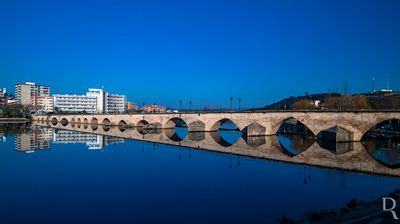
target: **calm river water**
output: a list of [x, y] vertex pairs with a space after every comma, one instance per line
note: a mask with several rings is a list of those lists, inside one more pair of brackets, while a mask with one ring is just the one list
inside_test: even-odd
[[[342, 207], [345, 203], [354, 198], [367, 201], [388, 193], [400, 187], [400, 179], [398, 178], [272, 161], [193, 149], [120, 138], [42, 128], [34, 131], [30, 129], [16, 128], [19, 130], [2, 130], [0, 146], [0, 223], [202, 223], [269, 223], [283, 215], [294, 218], [309, 211]], [[235, 134], [227, 134], [225, 138], [234, 142]], [[283, 145], [290, 145], [286, 138], [281, 141]], [[293, 155], [297, 151], [289, 150]]]

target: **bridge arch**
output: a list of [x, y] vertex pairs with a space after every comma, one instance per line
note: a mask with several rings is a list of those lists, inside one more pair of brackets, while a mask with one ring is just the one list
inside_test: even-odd
[[68, 120], [66, 118], [62, 118], [61, 123], [62, 126], [64, 126], [68, 125]]
[[233, 130], [240, 131], [240, 130], [237, 124], [230, 119], [228, 118], [224, 118], [219, 120], [211, 127], [211, 131], [217, 131], [222, 129], [227, 130]]
[[51, 121], [51, 122], [53, 125], [57, 125], [58, 121], [57, 118], [53, 117]]
[[184, 140], [188, 134], [187, 129], [179, 129], [169, 128], [164, 130], [165, 135], [171, 140], [175, 142], [179, 142]]
[[87, 124], [88, 123], [88, 119], [86, 118], [84, 118], [83, 121], [83, 123]]
[[123, 127], [127, 126], [127, 122], [123, 121], [125, 120], [121, 120], [118, 122], [118, 126], [122, 126]]
[[138, 127], [144, 127], [149, 124], [149, 122], [145, 120], [141, 120], [135, 125]]
[[231, 132], [227, 132], [221, 131], [223, 132], [216, 131], [218, 132], [210, 132], [210, 134], [213, 140], [218, 144], [224, 147], [228, 147], [238, 142], [241, 136], [241, 132], [237, 131]]
[[111, 129], [109, 125], [102, 125], [104, 131], [107, 132]]
[[396, 169], [400, 168], [400, 119], [388, 119], [375, 125], [366, 132], [362, 138], [362, 143], [364, 147], [370, 156], [379, 163], [391, 169]]
[[71, 122], [70, 120], [71, 123], [75, 123], [75, 118], [71, 118]]
[[[382, 126], [393, 125], [397, 125], [397, 123], [400, 123], [400, 118], [397, 118], [393, 117], [391, 118], [386, 118], [378, 119], [374, 124], [370, 124], [368, 125], [364, 128], [360, 130], [362, 135], [362, 138], [369, 132], [373, 130]], [[399, 128], [398, 125], [397, 128]]]
[[277, 138], [283, 153], [290, 157], [295, 157], [310, 148], [315, 142], [315, 136], [314, 132], [310, 130], [308, 126], [303, 123], [304, 119], [300, 120], [294, 117], [289, 117], [282, 120], [276, 132]]
[[110, 126], [111, 124], [110, 120], [108, 118], [104, 118], [102, 122], [103, 125]]
[[92, 130], [97, 130], [98, 126], [98, 122], [97, 118], [92, 118], [91, 122], [91, 126]]
[[181, 118], [177, 117], [174, 117], [170, 119], [165, 123], [164, 128], [166, 129], [170, 128], [183, 127], [188, 127], [188, 126], [185, 121]]
[[118, 129], [122, 132], [124, 132], [125, 131], [127, 127], [127, 123], [123, 120], [120, 120], [118, 123]]
[[77, 123], [80, 124], [81, 124], [81, 118], [77, 118]]
[[300, 133], [311, 134], [315, 136], [314, 132], [305, 124], [303, 123], [304, 119], [298, 119], [292, 116], [282, 120], [281, 119], [275, 134], [293, 134]]

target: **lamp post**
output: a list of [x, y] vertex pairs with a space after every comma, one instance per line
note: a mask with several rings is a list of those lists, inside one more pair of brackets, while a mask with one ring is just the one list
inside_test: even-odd
[[179, 100], [180, 108], [181, 111], [182, 109], [182, 100]]
[[238, 99], [239, 105], [239, 113], [241, 110], [241, 98]]
[[192, 101], [189, 101], [189, 111], [191, 111], [191, 107]]
[[232, 113], [232, 103], [233, 97], [230, 97], [230, 110]]

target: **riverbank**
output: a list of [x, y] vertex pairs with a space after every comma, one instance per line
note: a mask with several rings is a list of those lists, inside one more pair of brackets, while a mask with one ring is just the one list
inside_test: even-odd
[[9, 124], [14, 124], [29, 123], [30, 121], [30, 119], [24, 118], [0, 118], [0, 123]]
[[[353, 199], [346, 203], [345, 207], [338, 208], [334, 208], [329, 210], [309, 212], [301, 216], [300, 216], [299, 220], [293, 220], [289, 219], [284, 216], [275, 223], [282, 223], [317, 224], [344, 223], [348, 224], [369, 223], [391, 223], [395, 221], [393, 217], [391, 212], [385, 211], [383, 209], [383, 197], [390, 197], [397, 202], [394, 204], [396, 212], [399, 206], [395, 206], [400, 202], [400, 188], [384, 196], [379, 197], [374, 200], [369, 202], [365, 202]], [[392, 204], [387, 207], [391, 208]], [[394, 203], [391, 200], [390, 203]]]

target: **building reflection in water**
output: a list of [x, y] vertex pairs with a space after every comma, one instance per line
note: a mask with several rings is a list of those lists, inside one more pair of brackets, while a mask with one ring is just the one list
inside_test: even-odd
[[16, 135], [15, 142], [15, 148], [17, 151], [29, 153], [33, 152], [37, 150], [49, 149], [50, 147], [50, 143], [52, 139], [52, 129], [45, 128], [39, 127], [31, 127], [33, 128], [29, 131], [25, 133], [21, 133]]
[[51, 143], [58, 144], [85, 144], [89, 150], [93, 150], [102, 149], [106, 146], [112, 144], [118, 144], [126, 142], [123, 138], [93, 134], [67, 130], [61, 130], [49, 128], [34, 126], [29, 132], [16, 134], [15, 143], [15, 148], [17, 151], [29, 153], [39, 150], [50, 149]]

